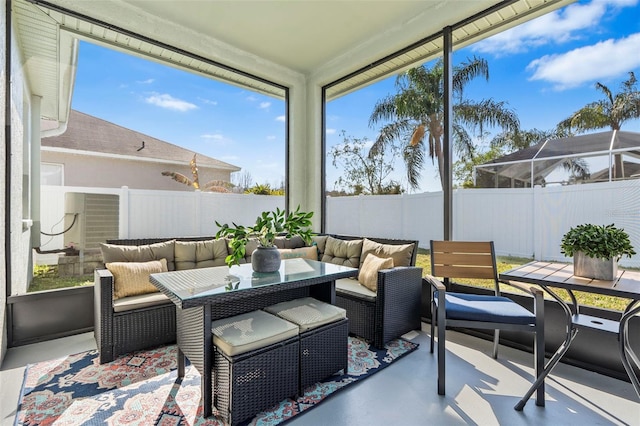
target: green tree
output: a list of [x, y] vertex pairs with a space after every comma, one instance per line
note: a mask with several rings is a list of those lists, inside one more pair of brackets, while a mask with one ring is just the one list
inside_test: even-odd
[[[608, 127], [612, 130], [620, 130], [623, 123], [630, 120], [640, 118], [640, 92], [637, 87], [637, 80], [633, 72], [629, 72], [629, 78], [621, 83], [621, 90], [615, 94], [606, 86], [596, 81], [595, 88], [604, 95], [604, 99], [597, 100], [586, 105], [558, 124], [559, 129], [580, 133]], [[624, 178], [623, 171], [622, 154], [615, 154], [614, 178]]]
[[[385, 122], [371, 150], [373, 154], [387, 146], [398, 144], [401, 148], [410, 186], [415, 190], [419, 185], [418, 181], [425, 161], [425, 152], [433, 161], [437, 161], [441, 182], [444, 182], [444, 162], [442, 146], [444, 109], [444, 69], [442, 60], [438, 60], [432, 67], [422, 66], [413, 68], [398, 76], [396, 83], [397, 93], [378, 101], [369, 119], [370, 126]], [[452, 88], [454, 101], [452, 135], [455, 151], [462, 159], [473, 159], [476, 149], [472, 133], [476, 131], [482, 135], [486, 126], [496, 126], [510, 130], [517, 130], [519, 126], [517, 115], [502, 102], [489, 99], [476, 101], [463, 98], [464, 87], [476, 77], [489, 78], [488, 64], [485, 59], [474, 57], [454, 67]]]
[[[496, 147], [491, 147], [488, 151], [476, 155], [472, 158], [461, 160], [454, 163], [453, 172], [454, 181], [464, 188], [472, 188], [476, 186], [473, 179], [473, 172], [474, 166], [486, 163], [503, 155], [503, 151]], [[488, 185], [479, 185], [483, 187]]]
[[343, 143], [332, 147], [329, 154], [332, 158], [332, 163], [335, 167], [342, 168], [344, 174], [335, 182], [335, 186], [342, 189], [346, 193], [357, 195], [362, 194], [398, 194], [403, 192], [400, 184], [392, 180], [386, 181], [394, 169], [393, 164], [398, 155], [396, 147], [390, 146], [384, 150], [379, 150], [369, 155], [367, 151], [371, 142], [365, 138], [361, 139], [347, 136], [342, 130]]

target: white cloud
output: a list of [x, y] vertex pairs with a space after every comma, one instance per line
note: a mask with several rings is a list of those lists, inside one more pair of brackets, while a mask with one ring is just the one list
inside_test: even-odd
[[285, 122], [286, 120], [286, 119], [285, 115], [281, 115], [275, 118], [276, 121]]
[[489, 53], [498, 56], [502, 56], [506, 54], [526, 52], [529, 48], [552, 43], [560, 44], [576, 38], [579, 31], [597, 26], [602, 19], [613, 9], [637, 5], [638, 0], [594, 0], [587, 4], [574, 4], [547, 14], [506, 31], [497, 34], [474, 45], [474, 50], [483, 53]]
[[262, 109], [268, 109], [271, 105], [271, 103], [269, 102], [262, 102], [259, 104], [259, 108]]
[[158, 106], [164, 108], [184, 112], [198, 108], [197, 106], [189, 102], [175, 98], [168, 94], [158, 94], [156, 93], [144, 99], [147, 103]]
[[640, 44], [640, 32], [617, 40], [611, 39], [600, 42], [594, 45], [578, 48], [563, 54], [547, 55], [533, 61], [526, 68], [534, 73], [529, 80], [540, 80], [552, 83], [557, 91], [578, 86], [587, 82], [618, 77], [622, 76], [629, 71], [640, 66], [640, 56], [637, 51]]
[[136, 81], [136, 83], [141, 84], [151, 84], [156, 80], [152, 78], [148, 78], [150, 79], [140, 81]]
[[265, 139], [270, 140], [275, 140], [276, 138], [276, 136], [272, 135], [270, 135]]
[[198, 98], [202, 103], [210, 105], [214, 105], [214, 106], [218, 104], [218, 102], [214, 100], [211, 100], [203, 98]]
[[326, 134], [334, 134], [336, 133], [336, 129], [331, 128], [327, 128], [326, 130]]
[[223, 140], [225, 139], [223, 135], [219, 134], [204, 134], [200, 136], [200, 137], [204, 139]]
[[251, 95], [250, 95], [248, 96], [247, 96], [246, 100], [251, 101], [249, 102], [253, 102], [257, 101], [257, 98]]

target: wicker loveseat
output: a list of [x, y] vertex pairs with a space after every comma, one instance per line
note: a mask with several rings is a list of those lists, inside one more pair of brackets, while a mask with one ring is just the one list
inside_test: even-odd
[[[368, 254], [384, 257], [394, 257], [394, 267], [378, 271], [375, 291], [362, 285], [359, 280], [343, 279], [336, 281], [336, 305], [347, 310], [350, 334], [362, 337], [372, 342], [373, 346], [381, 348], [389, 341], [421, 326], [421, 282], [422, 268], [415, 267], [419, 241], [367, 237], [337, 236], [332, 237], [349, 241], [358, 248], [358, 241], [362, 241], [359, 265], [353, 265], [354, 257], [351, 265], [362, 268]], [[328, 256], [326, 245], [321, 252], [320, 260], [336, 263], [341, 263], [339, 258]]]
[[[348, 279], [336, 281], [336, 305], [345, 308], [350, 322], [350, 333], [363, 337], [373, 342], [376, 347], [381, 347], [388, 341], [420, 326], [421, 268], [414, 268], [418, 245], [416, 241], [329, 235], [314, 236], [313, 245], [317, 247], [319, 260], [356, 267], [360, 267], [368, 253], [362, 253], [365, 248], [377, 256], [390, 257], [387, 252], [390, 247], [403, 247], [402, 262], [407, 265], [377, 272], [377, 291], [373, 292], [353, 280]], [[176, 337], [175, 305], [165, 296], [153, 289], [143, 294], [113, 296], [118, 293], [113, 273], [106, 268], [95, 270], [94, 307], [94, 332], [101, 363], [110, 362], [120, 355], [129, 352], [175, 342]], [[109, 263], [113, 270], [114, 263], [136, 263], [166, 259], [166, 270], [173, 270], [224, 265], [224, 259], [228, 252], [228, 247], [212, 237], [191, 238], [133, 239], [110, 240], [102, 247], [105, 264]], [[295, 249], [302, 249], [304, 242], [297, 238], [286, 240], [280, 237], [275, 244], [283, 250], [283, 257], [296, 257]], [[249, 244], [245, 261], [249, 261], [255, 245]], [[292, 294], [291, 298], [303, 297], [305, 294]], [[350, 247], [344, 249], [342, 242]]]

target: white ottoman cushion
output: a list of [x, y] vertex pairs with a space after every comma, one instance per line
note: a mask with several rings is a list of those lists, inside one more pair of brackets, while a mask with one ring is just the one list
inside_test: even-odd
[[311, 297], [306, 297], [276, 304], [265, 308], [265, 310], [282, 318], [293, 323], [298, 324], [301, 333], [308, 330], [333, 322], [346, 318], [346, 310], [331, 304], [319, 301]]
[[298, 335], [298, 326], [263, 311], [255, 311], [244, 314], [218, 320], [212, 322], [213, 343], [227, 355], [233, 356], [248, 352], [283, 341]]

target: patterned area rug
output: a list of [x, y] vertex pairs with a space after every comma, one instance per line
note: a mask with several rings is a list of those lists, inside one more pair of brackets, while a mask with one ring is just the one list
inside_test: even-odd
[[[182, 382], [176, 378], [176, 346], [172, 345], [123, 356], [112, 362], [101, 365], [97, 364], [97, 351], [90, 351], [27, 366], [16, 418], [15, 425], [194, 425], [226, 425], [223, 421], [213, 417], [203, 419], [200, 401], [200, 375], [193, 366], [187, 367]], [[250, 425], [277, 425], [320, 404], [327, 397], [342, 389], [379, 371], [417, 348], [417, 344], [401, 339], [394, 339], [381, 350], [377, 350], [361, 339], [349, 337], [349, 359], [348, 374], [335, 375], [306, 389], [304, 395], [296, 399], [287, 399], [268, 410], [260, 413], [250, 421]]]

